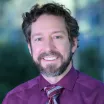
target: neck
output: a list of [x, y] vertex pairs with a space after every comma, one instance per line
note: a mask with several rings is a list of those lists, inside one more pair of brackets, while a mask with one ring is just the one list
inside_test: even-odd
[[42, 75], [50, 84], [54, 84], [60, 81], [70, 70], [72, 66], [72, 62], [71, 61], [67, 68], [61, 75], [53, 77], [49, 77]]

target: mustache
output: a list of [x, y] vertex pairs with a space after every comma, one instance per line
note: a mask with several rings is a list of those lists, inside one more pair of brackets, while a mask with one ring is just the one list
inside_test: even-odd
[[51, 56], [51, 55], [63, 58], [63, 57], [60, 52], [54, 51], [50, 51], [48, 52], [44, 52], [39, 55], [38, 59], [39, 61], [46, 56]]

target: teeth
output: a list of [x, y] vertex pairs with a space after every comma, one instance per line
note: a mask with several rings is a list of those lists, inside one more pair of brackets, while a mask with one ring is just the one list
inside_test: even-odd
[[54, 60], [58, 57], [44, 57], [45, 60], [50, 60], [48, 61]]

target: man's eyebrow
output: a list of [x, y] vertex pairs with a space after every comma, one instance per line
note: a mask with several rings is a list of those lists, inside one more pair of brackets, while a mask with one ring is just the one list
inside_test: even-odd
[[[64, 31], [58, 30], [60, 31], [53, 31], [51, 34], [51, 35], [59, 33], [65, 34], [65, 31]], [[31, 34], [32, 39], [34, 36], [42, 36], [42, 33], [33, 33], [35, 34]]]
[[63, 31], [55, 31], [51, 33], [54, 34], [60, 33], [65, 34], [65, 32]]
[[43, 34], [39, 33], [33, 33], [35, 34], [31, 34], [32, 39], [34, 36], [41, 36]]

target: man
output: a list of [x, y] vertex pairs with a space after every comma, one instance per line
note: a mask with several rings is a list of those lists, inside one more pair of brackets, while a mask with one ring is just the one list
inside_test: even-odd
[[36, 5], [29, 11], [31, 12], [26, 12], [23, 16], [23, 21], [22, 28], [27, 40], [29, 50], [35, 64], [37, 65], [40, 72], [40, 76], [37, 77], [21, 85], [20, 85], [8, 93], [3, 102], [3, 104], [104, 104], [104, 86], [101, 82], [94, 79], [75, 70], [73, 66], [72, 59], [72, 57], [78, 46], [78, 35], [79, 27], [76, 20], [70, 15], [70, 11], [63, 6], [55, 3], [48, 3], [41, 6], [37, 5]]

